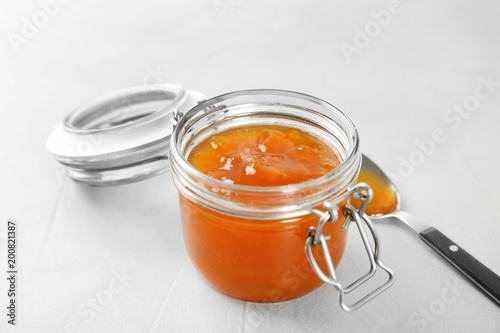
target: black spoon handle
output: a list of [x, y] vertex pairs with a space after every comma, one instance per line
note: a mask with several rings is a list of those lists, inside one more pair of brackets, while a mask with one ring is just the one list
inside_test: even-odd
[[438, 230], [432, 227], [431, 227], [419, 233], [420, 238], [451, 264], [474, 283], [493, 300], [500, 306], [500, 277], [446, 236]]

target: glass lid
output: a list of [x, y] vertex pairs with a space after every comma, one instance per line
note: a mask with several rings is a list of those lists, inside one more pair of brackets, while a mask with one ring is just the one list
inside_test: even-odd
[[95, 186], [106, 186], [130, 183], [151, 177], [169, 169], [168, 157], [173, 126], [171, 119], [174, 111], [186, 113], [200, 101], [204, 100], [204, 96], [200, 93], [188, 90], [177, 84], [152, 85], [131, 87], [104, 95], [81, 106], [69, 114], [62, 123], [57, 125], [47, 141], [47, 148], [65, 168], [69, 176], [76, 181]]

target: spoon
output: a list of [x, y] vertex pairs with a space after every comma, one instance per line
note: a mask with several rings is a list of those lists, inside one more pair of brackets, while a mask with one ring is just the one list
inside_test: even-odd
[[360, 172], [359, 181], [367, 183], [372, 189], [375, 194], [366, 209], [366, 213], [374, 220], [385, 220], [391, 218], [395, 218], [405, 224], [416, 232], [423, 241], [475, 284], [495, 302], [500, 306], [500, 277], [454, 242], [438, 230], [401, 209], [401, 202], [399, 194], [396, 187], [379, 167], [372, 161], [367, 156], [363, 155], [362, 160], [362, 167]]

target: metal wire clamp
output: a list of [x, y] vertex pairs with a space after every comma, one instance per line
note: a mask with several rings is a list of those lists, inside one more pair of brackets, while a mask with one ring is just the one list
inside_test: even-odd
[[[305, 248], [307, 258], [316, 275], [324, 282], [334, 286], [338, 290], [339, 302], [343, 310], [347, 312], [351, 312], [356, 310], [370, 301], [391, 286], [394, 282], [394, 272], [380, 260], [380, 243], [370, 218], [365, 213], [366, 206], [373, 196], [373, 192], [368, 184], [360, 183], [333, 201], [323, 204], [326, 211], [319, 214], [317, 210], [314, 213], [320, 217], [317, 227], [310, 227], [307, 233]], [[328, 222], [332, 223], [338, 221], [338, 205], [342, 202], [346, 200], [351, 196], [362, 201], [362, 204], [359, 210], [349, 204], [345, 205], [342, 213], [347, 217], [342, 229], [348, 229], [353, 222], [355, 223], [359, 232], [368, 256], [370, 264], [370, 270], [351, 284], [346, 287], [338, 280], [328, 247], [327, 242], [331, 237], [322, 234], [324, 225]], [[377, 268], [380, 268], [388, 274], [388, 279], [381, 285], [350, 305], [347, 304], [345, 295], [359, 287], [375, 275]], [[321, 246], [322, 252], [327, 265], [328, 274], [325, 274], [319, 266], [312, 252], [312, 247]], [[364, 228], [363, 223], [367, 226], [373, 239], [374, 248], [370, 243]]]

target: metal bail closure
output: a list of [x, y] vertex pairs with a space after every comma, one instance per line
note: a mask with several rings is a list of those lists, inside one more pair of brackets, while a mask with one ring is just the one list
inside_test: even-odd
[[[373, 196], [371, 188], [366, 183], [360, 183], [335, 200], [324, 204], [324, 208], [328, 210], [320, 215], [320, 219], [317, 227], [310, 227], [307, 233], [307, 238], [305, 248], [307, 258], [316, 275], [324, 282], [334, 286], [339, 291], [339, 302], [343, 310], [350, 312], [354, 311], [364, 305], [391, 286], [394, 282], [394, 272], [380, 260], [380, 243], [370, 218], [364, 213], [366, 206]], [[338, 280], [331, 258], [327, 243], [329, 237], [322, 234], [323, 227], [328, 222], [335, 222], [338, 218], [338, 204], [352, 196], [362, 201], [362, 204], [359, 210], [351, 205], [345, 205], [343, 213], [347, 218], [342, 228], [347, 229], [354, 221], [359, 232], [370, 262], [370, 268], [368, 272], [346, 287]], [[345, 295], [359, 287], [375, 275], [378, 267], [388, 274], [388, 279], [381, 285], [350, 305], [347, 304]], [[328, 274], [325, 274], [319, 266], [312, 252], [312, 248], [320, 245], [327, 265]], [[364, 228], [363, 223], [367, 226], [373, 239], [374, 248], [370, 243]], [[313, 213], [317, 214], [317, 210]]]

